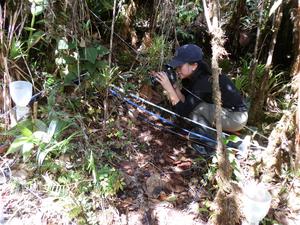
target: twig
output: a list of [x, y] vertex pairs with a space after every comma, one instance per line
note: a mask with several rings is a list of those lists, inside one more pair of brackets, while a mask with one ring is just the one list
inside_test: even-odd
[[113, 15], [111, 27], [110, 45], [109, 61], [109, 68], [111, 68], [112, 55], [113, 41], [114, 28], [115, 22], [116, 6], [116, 0], [114, 0]]

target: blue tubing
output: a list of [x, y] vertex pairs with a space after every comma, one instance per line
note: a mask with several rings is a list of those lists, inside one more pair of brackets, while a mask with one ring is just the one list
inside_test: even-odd
[[127, 103], [137, 108], [158, 119], [162, 122], [164, 123], [180, 129], [188, 134], [196, 136], [200, 141], [204, 141], [209, 142], [216, 144], [217, 143], [216, 140], [210, 138], [205, 136], [198, 133], [193, 132], [189, 130], [178, 126], [169, 120], [164, 118], [161, 116], [148, 110], [145, 108], [137, 104], [125, 97], [123, 97], [114, 90], [110, 88], [109, 90], [111, 93], [113, 95], [124, 100]]

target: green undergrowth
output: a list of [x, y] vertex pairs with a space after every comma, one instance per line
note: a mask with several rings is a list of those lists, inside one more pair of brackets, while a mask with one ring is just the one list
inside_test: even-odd
[[[15, 158], [18, 164], [25, 164], [26, 170], [33, 171], [24, 179], [27, 184], [38, 182], [41, 191], [55, 197], [64, 203], [69, 210], [69, 216], [80, 224], [95, 224], [95, 216], [93, 212], [100, 209], [95, 202], [95, 196], [102, 201], [106, 201], [114, 197], [118, 192], [123, 190], [125, 186], [123, 178], [115, 163], [119, 160], [118, 156], [113, 150], [116, 148], [124, 148], [131, 144], [131, 138], [127, 131], [115, 126], [117, 123], [116, 108], [108, 108], [109, 119], [103, 120], [104, 112], [103, 107], [98, 103], [99, 99], [94, 93], [84, 97], [84, 92], [89, 89], [89, 82], [86, 80], [82, 82], [82, 87], [67, 89], [63, 86], [58, 86], [50, 92], [47, 104], [41, 105], [38, 109], [38, 119], [29, 118], [18, 123], [15, 127], [4, 133], [5, 136], [14, 137], [13, 141], [6, 153], [6, 157], [11, 158]], [[115, 102], [110, 102], [109, 105], [118, 106]]]

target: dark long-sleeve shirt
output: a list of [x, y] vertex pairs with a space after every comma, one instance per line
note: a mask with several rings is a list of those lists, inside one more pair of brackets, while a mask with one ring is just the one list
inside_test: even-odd
[[[182, 92], [185, 97], [185, 102], [179, 101], [174, 107], [174, 111], [180, 115], [184, 116], [188, 116], [197, 105], [202, 101], [213, 104], [212, 93], [212, 76], [204, 74], [198, 70], [190, 78], [182, 80], [183, 87]], [[230, 79], [224, 74], [219, 75], [219, 80], [221, 95], [222, 107], [229, 109], [233, 111], [246, 111], [246, 107], [244, 103], [243, 98]], [[184, 90], [187, 89], [188, 91]]]

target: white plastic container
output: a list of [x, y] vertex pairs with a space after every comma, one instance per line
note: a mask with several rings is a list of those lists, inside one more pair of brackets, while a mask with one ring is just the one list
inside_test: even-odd
[[243, 195], [242, 199], [243, 205], [243, 212], [246, 219], [246, 221], [242, 224], [245, 225], [258, 225], [261, 220], [266, 216], [269, 210], [272, 198], [270, 194], [266, 188], [262, 183], [258, 184], [254, 182], [251, 182], [244, 186], [243, 191]]
[[30, 108], [26, 107], [30, 101], [32, 96], [32, 85], [30, 82], [26, 81], [13, 81], [15, 82], [11, 82], [9, 85], [10, 94], [12, 99], [16, 105], [16, 111], [17, 121], [22, 118], [28, 114]]

